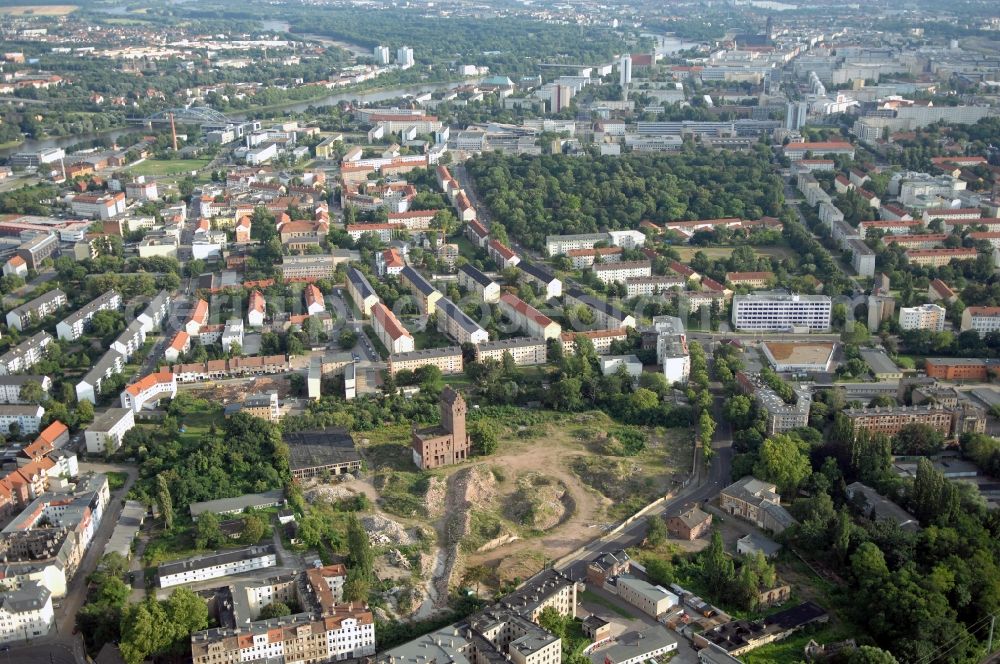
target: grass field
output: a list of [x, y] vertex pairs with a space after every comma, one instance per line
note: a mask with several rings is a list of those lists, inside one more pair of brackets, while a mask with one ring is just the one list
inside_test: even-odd
[[127, 480], [128, 476], [125, 472], [112, 471], [107, 473], [109, 489], [111, 491], [116, 491], [124, 486]]
[[[681, 262], [688, 263], [698, 251], [702, 252], [710, 259], [728, 258], [736, 247], [710, 247], [684, 246], [682, 247], [674, 247], [678, 252], [681, 258]], [[794, 253], [790, 248], [781, 246], [765, 246], [763, 247], [753, 247], [755, 253], [760, 256], [768, 256], [780, 258], [786, 258], [794, 255]]]
[[0, 7], [0, 14], [15, 15], [19, 16], [26, 15], [51, 16], [58, 16], [70, 14], [79, 8], [75, 5], [16, 5], [14, 6]]
[[207, 158], [200, 159], [156, 160], [152, 159], [144, 161], [129, 168], [128, 172], [132, 175], [163, 176], [168, 175], [174, 175], [200, 169], [206, 166], [211, 161]]
[[586, 590], [579, 594], [580, 601], [593, 603], [608, 609], [622, 617], [630, 620], [635, 618], [633, 615], [617, 604], [589, 590]]

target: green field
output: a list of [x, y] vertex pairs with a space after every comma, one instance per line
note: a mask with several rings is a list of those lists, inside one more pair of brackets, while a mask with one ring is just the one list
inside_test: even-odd
[[128, 172], [133, 175], [161, 176], [174, 175], [204, 168], [210, 162], [209, 158], [202, 159], [192, 159], [160, 160], [150, 159], [135, 165], [128, 168]]
[[[711, 247], [689, 246], [674, 246], [681, 258], [681, 262], [688, 263], [698, 251], [702, 252], [710, 259], [721, 259], [728, 258], [736, 247]], [[776, 257], [780, 259], [786, 258], [794, 255], [794, 253], [790, 248], [781, 246], [764, 246], [760, 247], [752, 247], [755, 253], [759, 256], [767, 256]]]

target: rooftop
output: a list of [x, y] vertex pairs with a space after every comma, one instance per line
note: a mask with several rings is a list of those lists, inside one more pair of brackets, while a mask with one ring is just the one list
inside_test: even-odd
[[306, 431], [288, 432], [283, 435], [283, 439], [289, 448], [289, 467], [293, 470], [360, 461], [361, 457], [356, 450], [353, 438], [345, 428], [329, 427], [328, 428]]

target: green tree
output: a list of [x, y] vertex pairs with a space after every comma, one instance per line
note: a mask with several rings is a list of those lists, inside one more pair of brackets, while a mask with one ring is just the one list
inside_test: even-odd
[[860, 646], [849, 654], [847, 658], [847, 664], [898, 664], [898, 660], [890, 653], [877, 647], [869, 646]]
[[811, 472], [811, 468], [808, 457], [800, 450], [798, 442], [786, 434], [778, 434], [765, 440], [759, 451], [758, 460], [754, 467], [754, 475], [759, 479], [772, 482], [778, 487], [780, 493], [793, 496], [795, 491]]
[[667, 536], [667, 530], [663, 518], [657, 515], [653, 515], [646, 518], [647, 527], [646, 542], [650, 547], [657, 547], [665, 541]]
[[485, 456], [491, 455], [495, 453], [499, 446], [499, 432], [496, 426], [492, 422], [485, 419], [477, 419], [470, 423], [469, 429], [469, 433], [475, 454]]
[[291, 608], [286, 604], [282, 602], [274, 602], [262, 608], [257, 620], [267, 620], [284, 616], [288, 616], [292, 614]]
[[29, 403], [41, 403], [45, 398], [45, 394], [39, 381], [29, 380], [22, 384], [19, 395], [19, 398], [23, 401]]
[[369, 538], [360, 521], [354, 514], [348, 519], [347, 534], [350, 568], [358, 572], [361, 577], [366, 580], [370, 579], [373, 571], [374, 555]]
[[220, 521], [217, 515], [212, 512], [205, 512], [199, 515], [195, 525], [195, 546], [200, 549], [214, 549], [224, 545], [226, 538], [220, 527]]
[[85, 399], [78, 402], [76, 410], [76, 419], [78, 424], [84, 424], [93, 422], [95, 415], [93, 403]]
[[706, 584], [724, 594], [731, 588], [735, 577], [735, 569], [733, 561], [725, 552], [721, 533], [716, 529], [712, 534], [710, 543], [701, 556], [702, 573]]
[[157, 476], [157, 492], [156, 496], [158, 508], [163, 519], [165, 528], [168, 530], [172, 529], [174, 516], [173, 511], [173, 504], [166, 476], [162, 474]]
[[560, 639], [565, 639], [567, 635], [566, 622], [563, 616], [553, 607], [547, 606], [539, 613], [538, 620], [538, 625]]
[[244, 520], [244, 529], [242, 535], [243, 542], [247, 544], [256, 544], [263, 538], [266, 532], [266, 522], [260, 515], [254, 514], [250, 514]]
[[912, 423], [902, 427], [895, 437], [894, 446], [894, 453], [908, 455], [929, 455], [940, 451], [944, 442], [944, 436], [932, 427], [926, 424], [918, 423]]

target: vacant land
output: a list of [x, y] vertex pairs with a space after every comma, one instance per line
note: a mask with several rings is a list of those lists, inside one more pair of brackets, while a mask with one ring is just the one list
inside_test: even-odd
[[199, 170], [207, 165], [210, 160], [206, 158], [205, 159], [147, 160], [128, 168], [128, 172], [133, 175], [161, 176], [174, 175]]
[[69, 14], [77, 10], [79, 6], [73, 5], [16, 5], [14, 6], [0, 7], [0, 14], [17, 15], [58, 16]]

